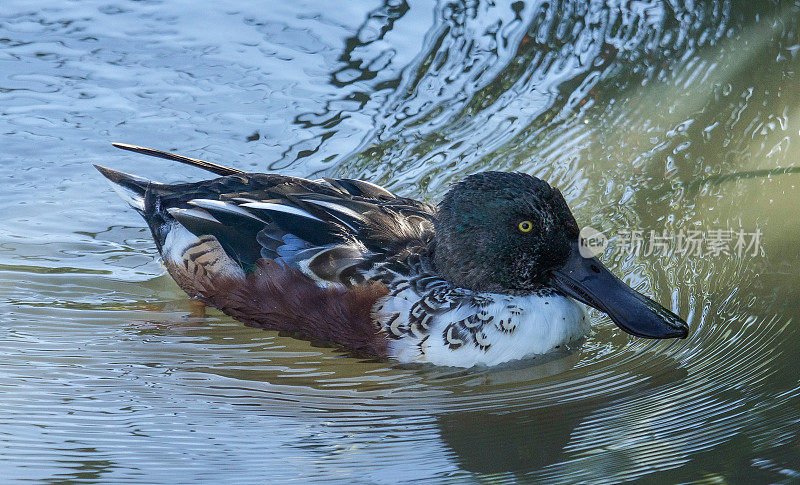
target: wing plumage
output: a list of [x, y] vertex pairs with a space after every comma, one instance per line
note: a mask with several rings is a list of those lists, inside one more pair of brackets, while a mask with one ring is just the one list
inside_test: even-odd
[[432, 237], [433, 207], [426, 203], [398, 196], [379, 186], [361, 180], [328, 178], [314, 181], [300, 178], [270, 174], [246, 174], [233, 169], [160, 151], [125, 145], [114, 145], [125, 149], [191, 164], [226, 176], [203, 182], [171, 185], [159, 184], [137, 177], [98, 167], [112, 182], [126, 188], [126, 199], [142, 212], [163, 252], [167, 234], [176, 223], [197, 237], [214, 236], [231, 260], [248, 272], [260, 258], [270, 259], [299, 270], [320, 283], [354, 284], [363, 281], [362, 266], [375, 255], [394, 251], [415, 243], [424, 244]]
[[111, 143], [114, 147], [150, 156], [174, 161], [198, 167], [216, 174], [224, 176], [239, 173], [245, 173], [240, 170], [223, 166], [209, 162], [188, 157], [168, 152], [139, 146], [121, 143]]

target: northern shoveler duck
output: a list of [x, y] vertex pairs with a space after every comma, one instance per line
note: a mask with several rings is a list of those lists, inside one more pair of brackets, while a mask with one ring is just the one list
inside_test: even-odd
[[311, 180], [275, 174], [249, 173], [195, 159], [131, 145], [114, 144], [120, 148], [182, 162], [216, 173], [221, 177], [196, 183], [164, 184], [97, 166], [118, 192], [147, 222], [170, 275], [189, 295], [251, 326], [297, 332], [311, 338], [332, 342], [355, 352], [405, 362], [424, 362], [449, 366], [493, 365], [542, 354], [584, 336], [589, 329], [583, 303], [606, 313], [623, 331], [644, 338], [686, 338], [689, 327], [678, 316], [621, 282], [594, 257], [584, 258], [579, 251], [579, 226], [559, 191], [538, 178], [522, 173], [486, 172], [471, 175], [451, 188], [437, 206], [400, 196], [369, 182], [350, 179]]

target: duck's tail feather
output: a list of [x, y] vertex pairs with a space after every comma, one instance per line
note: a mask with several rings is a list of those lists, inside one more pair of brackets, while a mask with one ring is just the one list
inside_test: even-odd
[[145, 212], [145, 194], [149, 187], [161, 186], [162, 184], [137, 176], [117, 171], [98, 165], [93, 165], [111, 182], [111, 186], [118, 195], [133, 208], [141, 212]]
[[142, 177], [121, 172], [97, 165], [93, 165], [112, 183], [110, 185], [119, 196], [139, 213], [145, 220], [150, 228], [159, 251], [162, 251], [167, 236], [171, 227], [170, 223], [172, 219], [166, 210], [161, 207], [160, 197], [172, 193], [172, 186], [146, 179]]
[[245, 173], [237, 169], [231, 168], [205, 161], [184, 156], [164, 151], [127, 144], [121, 143], [111, 143], [114, 147], [159, 158], [175, 161], [197, 167], [222, 176]]

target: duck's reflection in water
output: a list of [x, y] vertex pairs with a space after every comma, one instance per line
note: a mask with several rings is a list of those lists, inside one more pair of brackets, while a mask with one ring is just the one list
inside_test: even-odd
[[[585, 398], [566, 396], [564, 401], [508, 411], [494, 409], [447, 413], [437, 416], [437, 423], [442, 441], [452, 452], [460, 468], [473, 473], [522, 475], [546, 478], [572, 476], [576, 479], [589, 479], [594, 472], [610, 476], [622, 469], [632, 469], [642, 453], [666, 446], [671, 449], [674, 445], [651, 440], [643, 446], [620, 447], [613, 453], [615, 446], [608, 443], [625, 443], [624, 428], [615, 425], [604, 427], [605, 416], [626, 399], [635, 400], [648, 399], [667, 384], [672, 385], [686, 377], [686, 371], [674, 362], [663, 363], [659, 379], [646, 379], [643, 375], [640, 386], [634, 392], [614, 399], [602, 394], [595, 394]], [[587, 448], [585, 441], [597, 433], [603, 435], [594, 450]], [[621, 435], [614, 437], [607, 435], [615, 432]]]
[[594, 409], [581, 402], [570, 405], [553, 406], [505, 414], [488, 413], [478, 411], [446, 414], [439, 417], [438, 422], [442, 439], [455, 453], [460, 467], [468, 471], [486, 474], [510, 472], [524, 473], [537, 470], [551, 464], [563, 461], [566, 456], [564, 449], [568, 443], [573, 429]]

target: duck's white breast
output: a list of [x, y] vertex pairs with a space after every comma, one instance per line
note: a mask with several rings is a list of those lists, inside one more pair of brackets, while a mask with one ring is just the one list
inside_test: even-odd
[[[477, 294], [474, 298], [461, 298], [448, 308], [436, 307], [409, 289], [387, 298], [378, 305], [376, 315], [390, 338], [389, 355], [400, 362], [425, 362], [446, 366], [469, 367], [476, 365], [493, 365], [546, 353], [562, 345], [580, 338], [588, 332], [588, 319], [583, 306], [571, 299], [551, 292], [522, 296], [486, 293]], [[419, 316], [428, 309], [428, 314]]]

